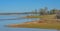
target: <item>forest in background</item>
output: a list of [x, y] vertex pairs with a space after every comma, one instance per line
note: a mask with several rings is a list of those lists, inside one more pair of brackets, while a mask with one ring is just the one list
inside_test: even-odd
[[35, 13], [36, 12], [38, 11], [40, 15], [44, 15], [55, 14], [60, 11], [59, 9], [54, 9], [56, 8], [48, 10], [48, 7], [43, 7], [45, 8], [41, 8], [38, 10], [35, 9]]

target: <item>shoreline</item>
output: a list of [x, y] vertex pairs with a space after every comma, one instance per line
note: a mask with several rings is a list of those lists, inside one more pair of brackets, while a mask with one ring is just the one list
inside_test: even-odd
[[[44, 15], [46, 16], [41, 16], [39, 17], [38, 15], [39, 18], [42, 17], [44, 19], [40, 20], [34, 21], [22, 23], [23, 24], [11, 24], [7, 25], [8, 27], [19, 28], [43, 28], [47, 29], [45, 28], [50, 29], [60, 29], [60, 22], [57, 22], [57, 18], [56, 20], [55, 15]], [[26, 18], [27, 18], [27, 17], [26, 16]]]
[[44, 23], [32, 22], [25, 22], [27, 23], [17, 24], [11, 24], [7, 25], [8, 27], [15, 28], [38, 28], [49, 29], [60, 29], [60, 24], [58, 23], [59, 24], [55, 23], [50, 24], [52, 23]]

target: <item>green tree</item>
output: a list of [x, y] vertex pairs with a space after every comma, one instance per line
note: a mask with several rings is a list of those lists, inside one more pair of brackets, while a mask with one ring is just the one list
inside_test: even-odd
[[44, 15], [48, 14], [48, 8], [46, 6], [45, 8], [41, 8], [39, 11], [40, 15]]
[[41, 8], [39, 11], [40, 15], [44, 15], [44, 9]]
[[50, 14], [55, 14], [60, 10], [55, 9], [51, 9], [53, 10], [50, 10]]

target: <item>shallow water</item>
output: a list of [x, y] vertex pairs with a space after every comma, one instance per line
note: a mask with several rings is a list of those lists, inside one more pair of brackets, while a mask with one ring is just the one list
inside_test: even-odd
[[[12, 24], [18, 24], [26, 22], [31, 22], [29, 21], [38, 20], [36, 18], [32, 19], [26, 19], [14, 20], [0, 20], [0, 31], [58, 31], [54, 29], [43, 29], [31, 28], [13, 28], [5, 27], [5, 25]], [[18, 18], [23, 17], [25, 15], [21, 15], [17, 16], [18, 15], [14, 16], [15, 15], [11, 16], [13, 15], [8, 16], [6, 15], [4, 16], [0, 16], [0, 19], [5, 19]]]

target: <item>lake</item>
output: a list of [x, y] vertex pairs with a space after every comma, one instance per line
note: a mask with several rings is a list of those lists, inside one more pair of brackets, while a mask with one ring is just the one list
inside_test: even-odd
[[[5, 15], [0, 15], [0, 31], [58, 31], [54, 29], [43, 29], [31, 28], [13, 28], [5, 27], [5, 25], [12, 24], [20, 24], [26, 22], [34, 21], [35, 20], [39, 20], [35, 18], [31, 19], [27, 18], [29, 19], [21, 19], [21, 17], [25, 16], [27, 15], [7, 15], [3, 16]], [[14, 20], [13, 18], [20, 18], [20, 21], [19, 19]], [[11, 19], [11, 20], [10, 21], [10, 19]]]

